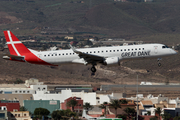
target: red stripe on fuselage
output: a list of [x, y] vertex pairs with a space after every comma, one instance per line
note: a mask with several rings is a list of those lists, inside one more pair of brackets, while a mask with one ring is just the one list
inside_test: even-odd
[[35, 64], [46, 65], [57, 66], [52, 64], [51, 64], [44, 61], [38, 57], [36, 56], [32, 53], [29, 53], [25, 55], [25, 60], [30, 63]]

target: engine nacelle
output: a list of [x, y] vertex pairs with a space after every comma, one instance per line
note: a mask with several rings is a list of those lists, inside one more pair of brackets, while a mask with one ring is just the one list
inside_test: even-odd
[[110, 58], [106, 58], [104, 61], [104, 65], [120, 65], [119, 58], [120, 57], [108, 57]]

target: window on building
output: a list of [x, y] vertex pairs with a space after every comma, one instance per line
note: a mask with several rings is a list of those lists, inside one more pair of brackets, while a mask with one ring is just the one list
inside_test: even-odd
[[25, 91], [22, 92], [25, 93]]
[[17, 117], [17, 114], [15, 114], [15, 117]]
[[18, 117], [20, 117], [20, 114], [18, 114]]
[[26, 116], [26, 114], [23, 115]]

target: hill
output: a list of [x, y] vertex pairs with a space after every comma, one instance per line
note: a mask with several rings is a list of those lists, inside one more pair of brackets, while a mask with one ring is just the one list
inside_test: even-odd
[[166, 0], [166, 2], [155, 2], [149, 3], [139, 2], [141, 3], [133, 2], [115, 2], [111, 0], [86, 1], [80, 2], [77, 0], [72, 1], [70, 0], [56, 0], [50, 1], [46, 0], [42, 1], [38, 0], [34, 1], [2, 1], [0, 7], [1, 25], [1, 29], [0, 34], [5, 29], [9, 29], [13, 30], [22, 35], [25, 34], [38, 34], [43, 27], [47, 27], [59, 29], [66, 29], [72, 32], [94, 32], [104, 34], [107, 36], [116, 37], [130, 38], [136, 36], [148, 36], [154, 34], [165, 33], [169, 33], [173, 34], [175, 33], [179, 33], [180, 29], [180, 24], [178, 21], [180, 20], [179, 9], [180, 2], [177, 0]]
[[[112, 0], [93, 0], [81, 2], [77, 0], [37, 0], [11, 1], [1, 0], [0, 9], [0, 35], [3, 35], [3, 30], [7, 29], [12, 30], [13, 33], [21, 35], [33, 35], [38, 36], [45, 27], [56, 30], [60, 29], [64, 29], [70, 32], [91, 32], [98, 33], [103, 37], [119, 37], [136, 41], [141, 40], [147, 42], [159, 42], [171, 45], [175, 45], [179, 43], [180, 19], [179, 10], [180, 0], [167, 0], [159, 2], [146, 3], [126, 2], [125, 3], [119, 2], [115, 2]], [[11, 83], [18, 78], [24, 80], [31, 78], [37, 78], [41, 81], [52, 84], [105, 84], [112, 84], [135, 83], [137, 72], [139, 75], [139, 81], [168, 82], [179, 82], [180, 78], [179, 72], [180, 63], [179, 65], [180, 56], [176, 55], [168, 58], [164, 58], [162, 62], [163, 66], [161, 68], [157, 67], [157, 60], [123, 61], [119, 67], [112, 67], [100, 66], [95, 76], [91, 76], [90, 67], [92, 66], [74, 65], [62, 65], [57, 68], [52, 68], [48, 66], [39, 66], [26, 63], [22, 63], [7, 61], [0, 59], [0, 77], [1, 83]], [[0, 53], [0, 58], [6, 51]]]

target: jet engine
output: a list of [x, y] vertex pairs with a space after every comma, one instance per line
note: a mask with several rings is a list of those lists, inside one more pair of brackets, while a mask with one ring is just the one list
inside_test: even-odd
[[109, 57], [104, 60], [104, 65], [117, 65], [115, 64], [120, 65], [119, 58], [120, 57]]

